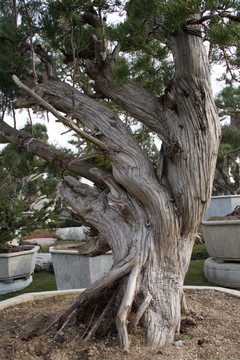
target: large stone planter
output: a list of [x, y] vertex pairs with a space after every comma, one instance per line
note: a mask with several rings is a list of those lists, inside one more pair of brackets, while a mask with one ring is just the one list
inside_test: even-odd
[[56, 279], [56, 282], [58, 290], [74, 289], [78, 289], [85, 288], [89, 286], [110, 269], [113, 263], [112, 253], [110, 252], [106, 254], [91, 258], [80, 255], [77, 250], [65, 249], [63, 250], [50, 247], [49, 251], [52, 256], [53, 267]]
[[240, 261], [240, 220], [230, 220], [226, 221], [202, 221], [202, 230], [208, 252], [211, 257], [221, 261]]
[[7, 293], [23, 289], [31, 283], [32, 279], [31, 275], [33, 274], [35, 266], [37, 253], [39, 246], [25, 246], [22, 245], [23, 251], [17, 252], [0, 254], [0, 294], [7, 294]]
[[205, 217], [205, 219], [212, 216], [225, 216], [225, 215], [230, 213], [234, 210], [236, 206], [240, 205], [240, 195], [225, 195], [221, 196], [212, 196], [211, 201]]

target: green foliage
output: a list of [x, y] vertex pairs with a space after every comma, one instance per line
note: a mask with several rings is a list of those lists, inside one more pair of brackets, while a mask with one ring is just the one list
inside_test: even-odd
[[[54, 168], [53, 165], [49, 165], [43, 160], [27, 152], [13, 144], [9, 144], [4, 148], [0, 154], [0, 243], [0, 247], [4, 247], [7, 242], [15, 237], [20, 230], [22, 235], [26, 234], [40, 227], [56, 227], [55, 218], [51, 213], [51, 221], [46, 221], [48, 218], [48, 212], [44, 210], [40, 211], [35, 211], [30, 217], [25, 214], [29, 209], [29, 205], [36, 200], [39, 195], [53, 199], [56, 195], [56, 186], [60, 176], [56, 177], [59, 171]], [[37, 137], [43, 141], [47, 141], [47, 128], [43, 125], [37, 124], [32, 127], [28, 124], [24, 129], [25, 134], [32, 133]], [[49, 202], [48, 206], [53, 205]]]
[[184, 285], [207, 286], [215, 286], [215, 285], [207, 281], [204, 275], [204, 261], [206, 260], [195, 260], [191, 261], [187, 274], [185, 278]]
[[214, 186], [220, 190], [220, 193], [234, 193], [240, 186], [240, 169], [239, 162], [240, 150], [239, 146], [240, 142], [240, 130], [236, 128], [233, 128], [227, 125], [222, 127], [222, 137], [219, 149], [216, 167], [216, 173], [215, 177]]
[[113, 70], [114, 76], [115, 81], [119, 84], [120, 87], [124, 85], [127, 81], [127, 78], [129, 74], [129, 68], [127, 60], [123, 57], [118, 57], [117, 61], [116, 66]]
[[208, 251], [207, 253], [206, 245], [204, 244], [195, 244], [192, 252], [192, 256], [191, 259], [194, 260], [204, 260], [208, 258], [209, 256]]
[[220, 117], [227, 116], [237, 115], [240, 114], [240, 86], [236, 87], [234, 87], [230, 85], [224, 88], [217, 96], [215, 100], [216, 104], [218, 108], [219, 115]]
[[[227, 125], [226, 125], [222, 127], [222, 135], [221, 144], [230, 145], [231, 149], [235, 149], [239, 147], [240, 143], [240, 129], [233, 128]], [[237, 155], [239, 156], [239, 152]]]
[[144, 126], [141, 125], [139, 129], [136, 130], [133, 134], [138, 142], [142, 148], [146, 153], [149, 159], [155, 167], [157, 164], [158, 154], [158, 150], [155, 144], [155, 139], [151, 136], [151, 132]]
[[[25, 21], [26, 19], [23, 12], [22, 2], [19, 2], [18, 6], [19, 16], [15, 13], [15, 9], [11, 0], [6, 0], [0, 2], [0, 98], [1, 112], [12, 109], [12, 102], [16, 99], [19, 94], [19, 90], [18, 89], [12, 80], [11, 76], [14, 74], [20, 76], [27, 69], [32, 69], [32, 64], [30, 51], [26, 51], [27, 47], [26, 42], [29, 37], [29, 27]], [[36, 4], [41, 5], [41, 2], [33, 1], [31, 7], [33, 10], [30, 14], [32, 19], [36, 18]]]

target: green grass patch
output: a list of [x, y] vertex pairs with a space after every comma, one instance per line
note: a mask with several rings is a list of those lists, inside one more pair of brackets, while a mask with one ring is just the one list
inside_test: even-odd
[[206, 260], [192, 260], [189, 267], [185, 280], [184, 285], [206, 286], [217, 286], [213, 284], [209, 282], [208, 282], [204, 275], [204, 261]]
[[195, 244], [193, 248], [191, 259], [192, 260], [204, 260], [208, 258], [209, 256], [209, 255], [206, 248], [206, 244], [204, 243], [202, 244]]

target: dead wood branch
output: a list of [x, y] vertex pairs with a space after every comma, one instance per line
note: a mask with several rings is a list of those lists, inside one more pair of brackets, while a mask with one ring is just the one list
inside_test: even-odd
[[82, 293], [70, 307], [68, 308], [47, 327], [42, 333], [45, 333], [56, 324], [59, 324], [60, 327], [65, 327], [65, 323], [68, 323], [68, 318], [77, 307], [85, 305], [101, 291], [116, 281], [129, 273], [133, 267], [136, 262], [136, 255], [135, 250], [132, 250], [129, 255], [107, 273], [102, 276]]
[[137, 279], [141, 268], [138, 260], [134, 265], [129, 276], [129, 277], [125, 292], [122, 302], [119, 308], [116, 320], [116, 323], [120, 341], [120, 346], [123, 350], [127, 351], [128, 350], [130, 345], [127, 328], [127, 317], [131, 308], [133, 302], [136, 289]]
[[88, 140], [97, 146], [104, 150], [108, 150], [108, 146], [99, 140], [94, 138], [93, 136], [81, 130], [78, 126], [73, 123], [73, 121], [61, 115], [53, 106], [43, 99], [32, 90], [21, 82], [17, 77], [17, 76], [13, 75], [13, 78], [14, 82], [30, 96], [36, 100], [38, 104], [45, 108], [45, 109], [49, 111], [59, 120], [65, 125], [76, 132], [78, 134], [82, 137]]
[[115, 291], [108, 303], [107, 305], [96, 322], [95, 323], [84, 340], [84, 342], [86, 342], [92, 338], [95, 334], [105, 317], [111, 308], [111, 307], [113, 303], [116, 298], [117, 291]]
[[137, 312], [134, 317], [130, 323], [128, 331], [131, 333], [137, 325], [144, 313], [150, 304], [152, 299], [152, 296], [148, 291], [147, 294], [143, 302], [139, 308]]

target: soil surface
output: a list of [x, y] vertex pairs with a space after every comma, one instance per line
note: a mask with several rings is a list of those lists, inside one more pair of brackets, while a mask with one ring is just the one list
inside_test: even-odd
[[196, 359], [213, 360], [240, 360], [240, 299], [211, 290], [203, 291], [186, 291], [186, 299], [189, 310], [182, 316], [181, 333], [177, 336], [174, 344], [158, 349], [147, 348], [144, 344], [144, 331], [138, 327], [131, 336], [131, 347], [128, 353], [119, 350], [117, 335], [106, 333], [104, 337], [99, 335], [84, 344], [82, 340], [82, 335], [86, 334], [86, 327], [81, 323], [70, 326], [55, 339], [54, 336], [56, 331], [55, 327], [42, 336], [41, 331], [59, 314], [73, 301], [74, 296], [56, 297], [39, 301], [26, 303], [0, 311], [0, 360], [12, 359], [19, 360], [108, 360], [158, 360], [192, 360]]
[[25, 249], [20, 246], [7, 244], [6, 247], [2, 248], [0, 248], [0, 252], [1, 254], [8, 253], [21, 252], [25, 250], [29, 250], [30, 249]]
[[230, 215], [228, 216], [213, 216], [208, 218], [207, 221], [227, 221], [240, 220], [240, 215], [234, 215], [230, 216]]

